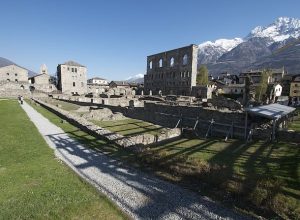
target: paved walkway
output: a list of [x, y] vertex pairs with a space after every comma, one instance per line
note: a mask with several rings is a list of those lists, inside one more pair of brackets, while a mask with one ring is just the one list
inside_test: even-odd
[[55, 155], [63, 161], [79, 175], [106, 195], [119, 206], [122, 210], [135, 219], [246, 219], [245, 216], [240, 215], [216, 203], [205, 197], [202, 197], [194, 193], [145, 173], [129, 168], [101, 153], [86, 148], [75, 140], [71, 138], [60, 128], [54, 125], [25, 102], [22, 106], [29, 117], [33, 122], [45, 139], [49, 146], [55, 150]]

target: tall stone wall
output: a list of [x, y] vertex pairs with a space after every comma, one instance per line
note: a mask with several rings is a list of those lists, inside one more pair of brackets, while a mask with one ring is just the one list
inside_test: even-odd
[[163, 95], [190, 95], [192, 87], [196, 85], [197, 65], [197, 54], [198, 49], [197, 45], [192, 45], [180, 48], [148, 56], [147, 59], [147, 73], [144, 77], [145, 94], [149, 94], [151, 89], [152, 95], [157, 95], [161, 91]]
[[15, 98], [16, 98], [20, 95], [24, 96], [25, 97], [30, 97], [31, 95], [31, 93], [29, 89], [29, 85], [28, 81], [23, 83], [21, 82], [9, 82], [3, 81], [1, 82], [0, 83], [0, 97]]

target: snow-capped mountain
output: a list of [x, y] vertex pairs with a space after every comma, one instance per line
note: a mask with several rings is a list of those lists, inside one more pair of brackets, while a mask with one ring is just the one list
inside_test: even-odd
[[243, 42], [243, 39], [239, 38], [236, 38], [232, 39], [219, 39], [213, 42], [211, 41], [207, 41], [199, 45], [198, 46], [199, 50], [198, 51], [198, 60], [201, 64], [204, 63], [212, 63], [218, 60], [218, 58], [222, 56], [225, 53], [236, 47], [238, 45]]
[[[300, 20], [295, 18], [280, 17], [271, 24], [264, 27], [260, 26], [256, 27], [244, 38], [235, 38], [231, 40], [227, 40], [221, 39], [214, 42], [205, 42], [199, 45], [198, 60], [198, 64], [207, 64], [210, 73], [217, 74], [226, 71], [233, 72], [240, 71], [251, 66], [252, 63], [257, 62], [271, 55], [287, 45], [292, 44], [300, 38]], [[270, 67], [272, 62], [270, 60]]]
[[275, 20], [275, 22], [265, 27], [259, 26], [253, 29], [250, 33], [246, 38], [246, 39], [250, 39], [255, 37], [264, 38], [269, 38], [270, 40], [270, 44], [275, 43], [273, 42], [278, 42], [286, 40], [290, 38], [299, 38], [300, 36], [300, 20], [295, 18], [281, 17], [279, 17], [279, 18]]
[[127, 82], [132, 83], [144, 83], [144, 74], [138, 74], [134, 76], [132, 76], [126, 79]]

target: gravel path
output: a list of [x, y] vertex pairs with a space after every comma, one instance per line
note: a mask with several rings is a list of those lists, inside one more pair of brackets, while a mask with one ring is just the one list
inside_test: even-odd
[[50, 122], [25, 102], [22, 106], [25, 111], [43, 136], [50, 147], [54, 149], [56, 156], [63, 161], [79, 175], [106, 195], [131, 217], [135, 219], [250, 219], [246, 217], [226, 208], [219, 204], [212, 201], [206, 197], [202, 197], [192, 192], [175, 185], [159, 179], [153, 176], [134, 169], [128, 168], [121, 164], [121, 162], [114, 160], [104, 154], [86, 148], [75, 140], [71, 138], [60, 128]]

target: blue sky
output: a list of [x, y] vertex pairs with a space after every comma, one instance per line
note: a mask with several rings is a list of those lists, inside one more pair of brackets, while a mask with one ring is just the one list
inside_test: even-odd
[[267, 25], [271, 23], [278, 17], [283, 16], [300, 18], [300, 1], [296, 0], [252, 0], [245, 1], [239, 0], [211, 0], [207, 1], [195, 0], [154, 0], [150, 1], [140, 0], [59, 0], [1, 0], [0, 24], [1, 28], [0, 41], [0, 55], [34, 71], [38, 71], [41, 64], [45, 63], [48, 67], [50, 73], [55, 73], [57, 64], [70, 60], [74, 60], [88, 67], [88, 77], [98, 76], [110, 79], [125, 79], [136, 74], [145, 73], [147, 55], [188, 45], [192, 43], [199, 44], [204, 41], [224, 38], [245, 37], [251, 29], [259, 25]]

